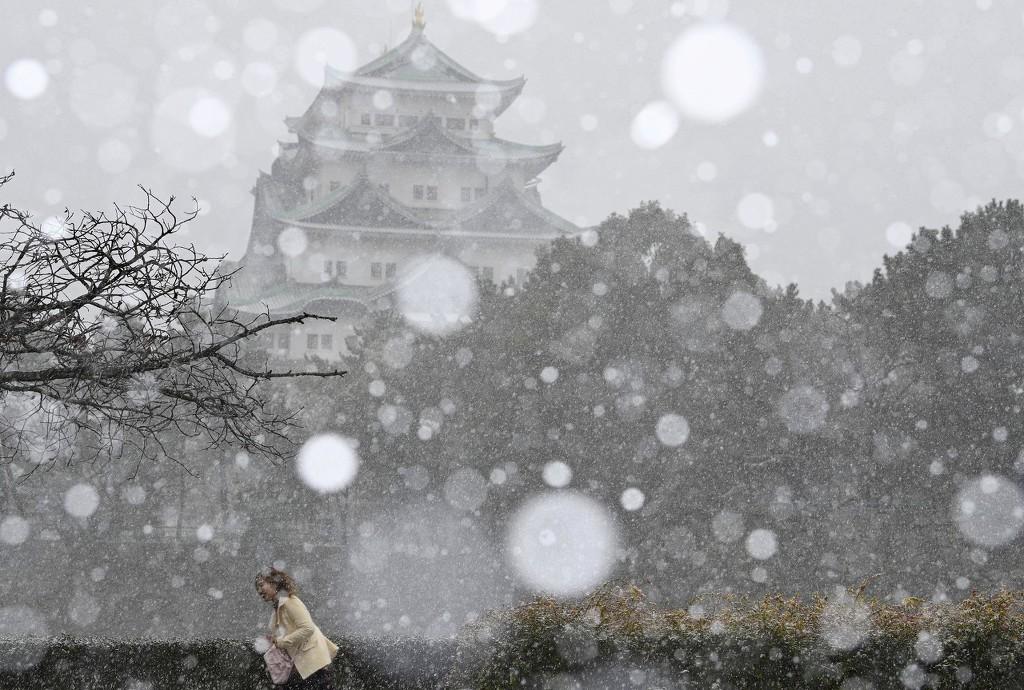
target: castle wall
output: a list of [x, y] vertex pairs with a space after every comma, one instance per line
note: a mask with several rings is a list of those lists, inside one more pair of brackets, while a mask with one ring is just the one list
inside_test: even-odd
[[[342, 282], [352, 285], [372, 285], [390, 282], [394, 276], [377, 279], [370, 276], [370, 266], [375, 262], [382, 264], [382, 276], [386, 276], [385, 267], [393, 262], [397, 276], [415, 258], [440, 251], [459, 260], [476, 273], [483, 275], [485, 269], [490, 269], [491, 278], [496, 285], [514, 278], [519, 285], [522, 278], [536, 263], [535, 252], [539, 242], [516, 240], [492, 240], [478, 241], [450, 238], [439, 248], [434, 238], [394, 238], [362, 235], [359, 239], [339, 235], [317, 244], [316, 250], [312, 246], [306, 253], [330, 261], [345, 260], [349, 276]], [[344, 339], [354, 333], [354, 327], [368, 318], [368, 313], [349, 303], [325, 302], [306, 306], [307, 311], [339, 317], [336, 322], [312, 321], [291, 328], [284, 347], [276, 346], [275, 355], [299, 360], [308, 355], [316, 355], [332, 361], [350, 355]], [[301, 261], [292, 260], [295, 271], [291, 278], [301, 282], [319, 282], [323, 276], [313, 270], [314, 266], [301, 266]], [[323, 338], [327, 334], [330, 345], [325, 347]]]
[[[307, 229], [308, 248], [302, 255], [285, 259], [288, 280], [302, 283], [318, 283], [335, 281], [349, 285], [368, 286], [379, 285], [394, 279], [411, 259], [441, 251], [482, 272], [487, 269], [496, 285], [513, 277], [519, 283], [518, 276], [534, 267], [536, 248], [543, 242], [527, 240], [485, 239], [449, 237], [440, 246], [435, 235], [418, 236], [377, 234], [368, 231], [357, 233]], [[344, 261], [343, 276], [337, 275], [342, 269], [336, 264], [340, 261]], [[379, 276], [374, 271], [374, 263], [379, 264]]]
[[[479, 193], [477, 189], [489, 189], [490, 183], [486, 175], [474, 166], [461, 165], [442, 168], [430, 164], [402, 163], [397, 164], [385, 157], [380, 157], [369, 164], [368, 169], [371, 180], [389, 184], [389, 193], [403, 204], [416, 208], [453, 209], [466, 205], [462, 198], [462, 187], [469, 188], [471, 197], [470, 202], [476, 198]], [[437, 187], [437, 200], [427, 199], [428, 186]], [[414, 185], [424, 186], [423, 199], [416, 199], [414, 193]]]
[[[486, 137], [493, 135], [494, 125], [484, 110], [477, 111], [478, 117], [474, 117], [473, 110], [478, 101], [476, 95], [462, 95], [436, 94], [410, 93], [383, 89], [376, 93], [354, 89], [343, 92], [336, 101], [339, 112], [344, 121], [344, 126], [354, 132], [368, 131], [395, 132], [408, 127], [401, 124], [400, 116], [407, 115], [422, 117], [431, 114], [444, 119], [443, 126], [447, 126], [447, 118], [458, 118], [464, 120], [465, 129], [454, 130], [460, 135]], [[393, 115], [395, 120], [390, 126], [378, 123], [376, 114]], [[379, 109], [378, 104], [387, 102], [389, 96], [379, 96], [382, 91], [390, 96], [391, 106]], [[493, 100], [488, 93], [479, 100], [489, 102]], [[370, 125], [365, 124], [363, 118], [368, 113], [371, 117]], [[475, 127], [469, 121], [470, 117], [476, 120]]]
[[490, 268], [493, 272], [493, 282], [498, 285], [511, 279], [518, 285], [521, 281], [521, 276], [533, 268], [536, 262], [535, 252], [537, 247], [547, 242], [535, 242], [500, 240], [476, 241], [462, 243], [451, 254], [468, 266], [478, 269]]
[[[363, 233], [339, 232], [307, 230], [308, 247], [302, 256], [288, 259], [286, 263], [289, 279], [303, 283], [319, 283], [335, 280], [337, 274], [335, 262], [345, 261], [344, 277], [337, 277], [337, 282], [349, 285], [368, 286], [379, 285], [394, 279], [396, 275], [388, 275], [387, 264], [395, 264], [395, 271], [412, 256], [433, 252], [437, 241], [431, 234], [422, 237], [395, 235], [374, 235], [369, 232]], [[380, 264], [380, 276], [374, 277], [373, 263]], [[330, 273], [325, 269], [328, 261], [332, 262]]]
[[351, 354], [346, 344], [346, 338], [354, 334], [354, 327], [364, 322], [368, 317], [368, 312], [363, 307], [346, 302], [334, 301], [325, 301], [307, 306], [307, 311], [321, 315], [338, 317], [336, 321], [310, 320], [303, 324], [297, 324], [269, 329], [261, 336], [260, 344], [267, 349], [272, 357], [288, 359], [302, 359], [308, 355], [314, 355], [327, 360], [336, 361]]
[[[458, 209], [482, 197], [491, 188], [493, 173], [505, 167], [484, 163], [477, 165], [458, 164], [443, 169], [426, 163], [413, 163], [395, 162], [393, 158], [383, 156], [370, 160], [367, 164], [367, 174], [374, 183], [387, 185], [390, 194], [403, 204], [416, 208], [441, 209]], [[322, 199], [334, 192], [351, 184], [361, 170], [361, 163], [354, 159], [325, 162], [308, 176], [311, 180], [303, 184], [313, 189], [312, 200]], [[416, 199], [414, 185], [423, 186], [422, 198]], [[428, 187], [437, 187], [436, 199], [431, 199]], [[467, 201], [463, 194], [464, 187], [469, 197]]]
[[321, 198], [352, 184], [361, 169], [359, 162], [353, 159], [349, 160], [332, 161], [323, 163], [315, 174], [315, 178], [317, 182], [317, 198]]

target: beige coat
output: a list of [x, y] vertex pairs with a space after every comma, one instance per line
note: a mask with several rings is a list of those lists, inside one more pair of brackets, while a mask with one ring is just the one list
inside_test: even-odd
[[271, 618], [271, 629], [277, 638], [277, 645], [286, 651], [291, 656], [300, 675], [303, 679], [322, 668], [331, 664], [339, 649], [336, 645], [323, 635], [319, 628], [313, 622], [307, 608], [296, 595], [282, 597]]

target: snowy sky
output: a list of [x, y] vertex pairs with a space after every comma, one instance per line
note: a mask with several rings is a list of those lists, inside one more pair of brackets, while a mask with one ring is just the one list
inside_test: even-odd
[[[426, 0], [427, 36], [472, 71], [495, 78], [528, 77], [522, 97], [497, 121], [498, 136], [530, 143], [564, 142], [565, 153], [543, 176], [542, 191], [547, 206], [584, 226], [652, 198], [746, 244], [751, 265], [771, 283], [797, 281], [804, 296], [823, 297], [849, 279], [867, 279], [884, 254], [908, 240], [910, 227], [956, 225], [961, 212], [989, 199], [1018, 196], [1024, 149], [1024, 8], [1015, 0], [868, 0], [860, 2], [683, 0]], [[189, 235], [204, 251], [240, 257], [249, 230], [252, 202], [249, 192], [259, 169], [269, 169], [277, 139], [291, 140], [281, 120], [302, 113], [315, 95], [324, 51], [339, 69], [360, 66], [406, 36], [411, 13], [409, 0], [143, 0], [131, 2], [6, 2], [0, 43], [0, 167], [19, 173], [3, 199], [33, 210], [42, 219], [71, 207], [102, 208], [139, 199], [139, 183], [161, 194], [200, 198], [204, 213]]]

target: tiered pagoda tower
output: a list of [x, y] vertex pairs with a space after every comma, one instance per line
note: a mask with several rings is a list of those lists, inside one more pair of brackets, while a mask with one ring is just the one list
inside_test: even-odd
[[422, 9], [417, 10], [410, 35], [402, 43], [350, 74], [327, 67], [324, 86], [303, 116], [285, 120], [297, 142], [283, 143], [269, 174], [261, 173], [254, 188], [255, 203], [251, 234], [242, 267], [220, 299], [242, 312], [282, 316], [307, 311], [340, 317], [336, 323], [313, 321], [288, 333], [281, 331], [265, 343], [277, 357], [300, 358], [307, 354], [334, 359], [347, 353], [346, 338], [373, 310], [392, 308], [403, 265], [425, 255], [442, 254], [458, 260], [482, 278], [519, 285], [534, 264], [536, 248], [556, 238], [579, 233], [578, 227], [543, 207], [537, 187], [539, 174], [556, 160], [563, 148], [560, 143], [538, 147], [504, 140], [494, 135], [494, 121], [519, 96], [526, 79], [487, 80], [464, 68], [426, 38]]

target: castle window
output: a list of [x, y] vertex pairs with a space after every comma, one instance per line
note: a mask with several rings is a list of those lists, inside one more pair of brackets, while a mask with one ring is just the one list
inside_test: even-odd
[[385, 126], [389, 127], [394, 126], [395, 121], [395, 117], [393, 114], [381, 113], [374, 114], [374, 124], [378, 126]]
[[347, 276], [347, 262], [343, 260], [334, 260], [334, 261], [327, 259], [324, 263], [324, 273], [328, 276], [332, 276], [338, 278], [343, 278]]
[[371, 278], [374, 279], [378, 279], [378, 280], [382, 278], [382, 264], [379, 262], [371, 262]]
[[389, 279], [394, 278], [396, 274], [397, 270], [397, 263], [386, 263], [385, 268], [385, 277]]
[[423, 185], [413, 185], [413, 198], [416, 200], [422, 200], [424, 197], [424, 189]]
[[404, 128], [405, 127], [411, 127], [417, 124], [419, 120], [419, 117], [414, 115], [399, 115], [399, 126]]
[[465, 130], [466, 126], [466, 122], [465, 118], [447, 118], [447, 125], [448, 129], [455, 130]]
[[278, 349], [287, 350], [290, 348], [290, 333], [278, 333], [277, 336], [277, 345]]
[[426, 191], [426, 196], [427, 200], [431, 200], [436, 201], [438, 198], [438, 186], [427, 186]]
[[475, 118], [469, 118], [469, 130], [475, 131], [479, 129], [479, 119]]
[[307, 349], [313, 350], [317, 349], [318, 343], [318, 334], [307, 334]]
[[482, 187], [476, 187], [474, 190], [476, 200], [482, 198], [486, 195], [486, 188]]
[[320, 337], [320, 348], [326, 350], [331, 348], [333, 344], [333, 338], [331, 334], [321, 334]]
[[361, 125], [366, 126], [371, 125], [371, 117], [370, 113], [362, 113], [360, 121]]
[[468, 202], [472, 200], [472, 188], [468, 187], [461, 187], [461, 201]]

